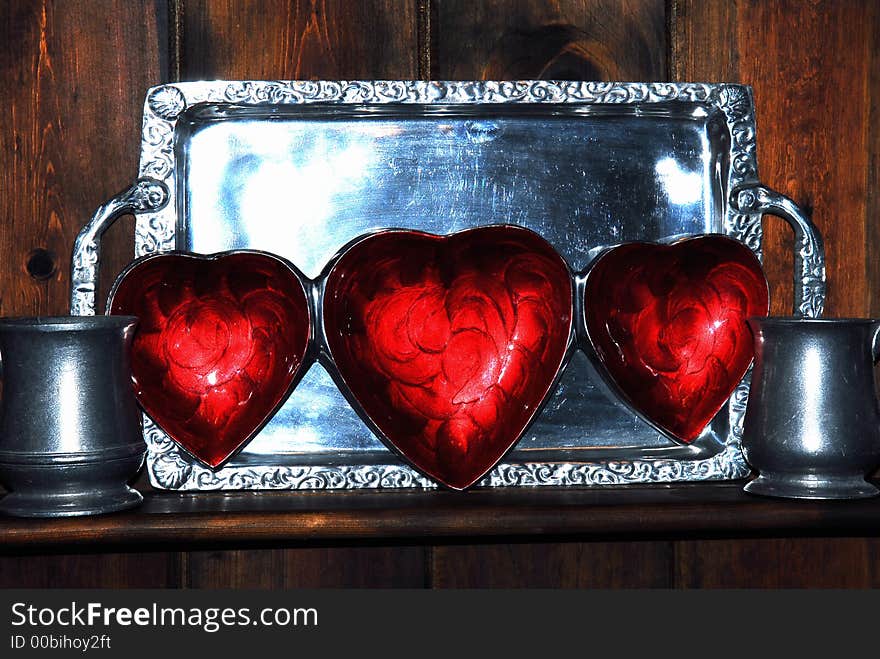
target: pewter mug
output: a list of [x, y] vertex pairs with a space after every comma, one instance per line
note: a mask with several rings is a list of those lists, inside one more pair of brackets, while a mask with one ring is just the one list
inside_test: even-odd
[[755, 342], [755, 360], [742, 438], [745, 459], [760, 475], [745, 486], [747, 492], [770, 496], [813, 499], [840, 499], [870, 497], [880, 492], [864, 479], [880, 462], [880, 412], [872, 367], [880, 355], [880, 321], [871, 319], [802, 319], [770, 317], [749, 319]]
[[0, 501], [0, 511], [17, 516], [50, 517], [97, 514], [131, 507], [141, 502], [141, 495], [126, 485], [143, 463], [147, 448], [141, 434], [140, 416], [132, 388], [129, 354], [137, 319], [130, 316], [96, 316], [92, 317], [17, 318], [0, 319], [0, 354], [3, 385], [0, 418], [0, 481], [9, 492]]

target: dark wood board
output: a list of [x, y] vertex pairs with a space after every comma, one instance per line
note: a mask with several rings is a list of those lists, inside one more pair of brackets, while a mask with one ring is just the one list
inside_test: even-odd
[[618, 0], [495, 0], [476, 2], [469, 0], [433, 0], [432, 5], [431, 36], [432, 50], [430, 76], [436, 79], [530, 79], [632, 80], [647, 81], [663, 80], [667, 77], [666, 58], [667, 45], [665, 4], [663, 0], [641, 0], [622, 2]]
[[675, 543], [676, 563], [675, 583], [678, 588], [877, 588], [880, 583], [880, 542], [876, 538], [782, 538], [746, 539], [735, 542], [716, 540]]
[[365, 78], [410, 79], [418, 76], [417, 24], [416, 3], [408, 0], [369, 0], [354, 2], [347, 0], [264, 0], [257, 2], [238, 0], [188, 0], [182, 4], [180, 74], [182, 80], [209, 79], [353, 79]]
[[866, 253], [865, 274], [870, 299], [867, 314], [874, 318], [880, 318], [880, 131], [875, 129], [880, 123], [880, 4], [871, 2], [866, 9], [865, 18], [870, 27], [869, 56], [869, 76], [864, 101], [868, 108], [867, 132], [868, 164], [866, 180]]
[[[88, 3], [23, 0], [11, 0], [3, 5], [4, 38], [0, 40], [0, 81], [8, 122], [0, 135], [0, 315], [67, 314], [69, 307], [69, 261], [74, 238], [99, 205], [136, 178], [141, 110], [145, 89], [159, 80], [164, 56], [166, 3], [161, 0], [103, 0]], [[109, 278], [133, 255], [133, 225], [123, 221], [104, 246], [104, 268]]]
[[436, 547], [432, 551], [435, 579], [432, 586], [436, 588], [666, 588], [672, 587], [672, 556], [670, 542], [557, 542], [444, 545]]
[[258, 551], [234, 550], [193, 551], [188, 554], [188, 588], [242, 588], [255, 589], [278, 588], [422, 588], [426, 586], [427, 572], [425, 564], [426, 550], [421, 546], [359, 546], [353, 547], [337, 546], [276, 549], [263, 549]]
[[28, 555], [0, 555], [0, 588], [175, 588], [181, 586], [181, 555], [175, 551], [116, 553], [97, 546], [93, 553]]

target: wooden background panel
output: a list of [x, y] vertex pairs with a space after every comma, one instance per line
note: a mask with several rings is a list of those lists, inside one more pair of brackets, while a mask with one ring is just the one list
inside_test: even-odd
[[132, 552], [122, 553], [56, 554], [36, 556], [14, 556], [0, 555], [0, 588], [177, 588], [182, 584], [181, 555], [175, 552]]
[[430, 77], [437, 79], [524, 79], [638, 80], [651, 81], [666, 79], [666, 14], [664, 0], [492, 0], [480, 2], [469, 0], [436, 0], [432, 3]]
[[880, 542], [876, 539], [854, 538], [796, 538], [792, 539], [767, 539], [717, 540], [676, 543], [676, 562], [675, 583], [678, 588], [876, 588], [880, 585]]
[[[700, 0], [675, 0], [672, 6], [672, 72], [674, 79], [741, 82], [752, 85], [755, 92], [759, 172], [763, 182], [792, 198], [809, 214], [825, 238], [828, 273], [828, 300], [826, 316], [863, 316], [869, 313], [876, 282], [870, 280], [867, 241], [877, 220], [867, 216], [869, 140], [870, 93], [877, 93], [876, 55], [872, 58], [878, 15], [871, 2], [851, 0], [844, 2], [802, 2], [798, 0], [707, 2]], [[765, 266], [772, 285], [774, 314], [789, 314], [791, 309], [791, 232], [779, 219], [765, 220]]]
[[875, 2], [868, 2], [865, 19], [869, 26], [870, 32], [868, 51], [868, 64], [870, 75], [863, 103], [868, 106], [868, 119], [866, 128], [868, 155], [868, 166], [866, 186], [866, 205], [867, 243], [865, 268], [870, 300], [869, 314], [873, 317], [880, 317], [880, 130], [876, 130], [880, 123], [880, 5]]
[[670, 542], [641, 542], [540, 543], [454, 545], [435, 547], [432, 552], [433, 588], [671, 588], [673, 568]]
[[219, 551], [193, 551], [187, 557], [187, 588], [242, 588], [255, 589], [292, 588], [354, 588], [365, 587], [388, 588], [422, 588], [427, 585], [426, 548], [419, 546], [377, 547], [371, 546], [352, 547], [320, 547]]
[[[0, 84], [7, 109], [6, 124], [0, 136], [0, 315], [58, 314], [68, 312], [70, 251], [77, 232], [100, 204], [136, 178], [143, 91], [160, 78], [160, 39], [165, 50], [163, 24], [167, 5], [161, 0], [101, 0], [87, 3], [22, 0], [4, 2], [5, 35], [0, 41]], [[121, 268], [123, 251], [129, 261], [133, 252], [133, 227], [113, 234], [115, 239], [105, 250], [107, 271]]]
[[265, 549], [258, 551], [232, 550], [222, 551], [192, 551], [187, 553], [185, 560], [185, 588], [226, 588], [271, 589], [281, 587], [284, 580], [284, 550]]
[[180, 79], [256, 79], [417, 78], [418, 51], [416, 3], [410, 0], [372, 0], [353, 2], [346, 0], [262, 0], [258, 3], [235, 0], [189, 0], [183, 5], [180, 65]]

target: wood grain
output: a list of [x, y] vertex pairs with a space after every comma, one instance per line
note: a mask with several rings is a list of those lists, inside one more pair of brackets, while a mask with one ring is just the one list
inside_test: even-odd
[[180, 75], [182, 79], [302, 79], [415, 78], [418, 74], [416, 3], [406, 0], [370, 0], [355, 2], [347, 0], [263, 0], [259, 3], [240, 0], [190, 0], [184, 6], [182, 23]]
[[192, 551], [188, 559], [188, 586], [196, 588], [241, 588], [256, 589], [279, 588], [423, 588], [426, 584], [425, 553], [424, 547], [310, 547], [306, 548], [218, 551]]
[[621, 2], [616, 0], [522, 0], [473, 2], [469, 0], [437, 0], [433, 3], [431, 77], [438, 79], [525, 79], [637, 80], [646, 81], [662, 80], [667, 77], [665, 3], [661, 0], [641, 0]]
[[177, 587], [181, 586], [180, 555], [176, 552], [134, 553], [115, 553], [104, 550], [103, 553], [28, 555], [0, 555], [0, 588], [158, 588]]
[[869, 114], [866, 129], [868, 156], [868, 166], [866, 180], [866, 279], [870, 298], [869, 305], [869, 316], [876, 318], [880, 317], [880, 130], [876, 130], [880, 123], [880, 6], [876, 3], [870, 3], [865, 18], [870, 30], [869, 55], [868, 65], [870, 74], [866, 91], [866, 102], [869, 108]]
[[667, 588], [672, 586], [672, 565], [671, 544], [667, 542], [594, 542], [590, 543], [541, 543], [452, 545], [435, 547], [432, 552], [433, 588]]
[[676, 543], [676, 564], [675, 583], [677, 587], [687, 588], [876, 588], [880, 583], [880, 542], [876, 539], [854, 538], [783, 538], [742, 540], [734, 542], [720, 540]]
[[737, 41], [737, 14], [738, 4], [734, 2], [693, 0], [674, 0], [670, 3], [669, 24], [671, 53], [669, 67], [673, 80], [687, 82], [739, 82], [739, 49]]
[[[12, 0], [4, 4], [5, 39], [0, 39], [0, 85], [7, 107], [6, 124], [0, 136], [0, 315], [58, 314], [68, 312], [70, 251], [76, 234], [98, 205], [135, 179], [137, 172], [141, 107], [145, 89], [159, 78], [159, 31], [166, 4], [160, 0], [104, 0], [88, 3]], [[131, 260], [133, 228], [129, 228], [105, 246], [108, 274], [121, 267], [122, 251], [126, 260]]]

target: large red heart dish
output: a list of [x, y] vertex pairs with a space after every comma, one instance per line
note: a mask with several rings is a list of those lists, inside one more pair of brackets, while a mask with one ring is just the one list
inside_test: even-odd
[[368, 420], [391, 446], [420, 471], [449, 488], [463, 490], [485, 475], [517, 441], [546, 399], [561, 368], [570, 340], [572, 317], [572, 283], [566, 264], [547, 242], [529, 230], [512, 226], [489, 226], [441, 236], [412, 231], [390, 231], [370, 236], [351, 246], [332, 267], [327, 278], [323, 304], [325, 338], [340, 375]]
[[171, 438], [204, 464], [216, 469], [254, 436], [287, 398], [302, 368], [310, 338], [310, 314], [304, 287], [295, 269], [284, 260], [262, 252], [243, 251], [205, 257], [178, 253], [155, 255], [135, 262], [117, 280], [108, 303], [108, 313], [136, 315], [141, 319], [132, 346], [132, 374], [137, 398], [144, 409]]
[[600, 255], [586, 274], [584, 311], [588, 340], [612, 384], [635, 411], [664, 432], [685, 443], [695, 440], [724, 404], [744, 376], [753, 358], [753, 340], [746, 319], [769, 314], [768, 285], [758, 260], [748, 247], [734, 239], [714, 235], [688, 239], [669, 245], [628, 243]]

